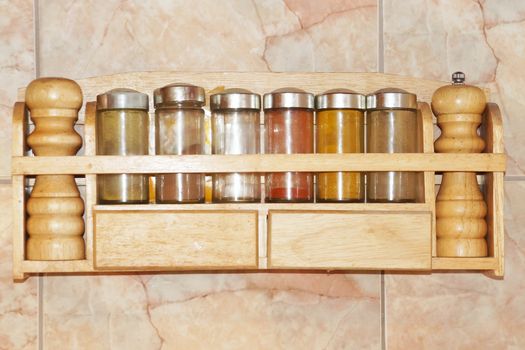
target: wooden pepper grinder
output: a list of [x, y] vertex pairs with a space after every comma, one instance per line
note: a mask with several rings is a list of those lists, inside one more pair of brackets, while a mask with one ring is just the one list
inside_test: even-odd
[[[82, 200], [73, 175], [38, 175], [35, 184], [27, 204], [27, 212], [29, 217], [27, 221], [27, 232], [29, 236], [26, 247], [26, 259], [31, 260], [76, 260], [85, 258], [85, 244], [82, 236], [84, 232], [84, 222], [82, 216], [84, 209], [84, 204]], [[72, 80], [61, 78], [42, 78], [32, 81], [27, 88], [25, 100], [30, 111], [30, 115], [35, 125], [35, 130], [29, 135], [27, 142], [36, 156], [74, 156], [82, 144], [81, 136], [74, 130], [74, 125], [78, 117], [78, 112], [82, 104], [82, 92], [78, 84]]]
[[[487, 256], [487, 243], [485, 237], [487, 230], [487, 225], [485, 219], [487, 208], [478, 184], [475, 172], [444, 172], [442, 182], [436, 200], [436, 216], [437, 256], [444, 257], [480, 257]], [[452, 75], [452, 85], [444, 86], [435, 91], [432, 98], [432, 109], [437, 118], [437, 123], [443, 133], [435, 142], [435, 152], [452, 153], [480, 153], [485, 147], [484, 140], [478, 135], [477, 130], [482, 120], [482, 114], [486, 105], [485, 93], [479, 88], [465, 84], [465, 75], [459, 71]]]

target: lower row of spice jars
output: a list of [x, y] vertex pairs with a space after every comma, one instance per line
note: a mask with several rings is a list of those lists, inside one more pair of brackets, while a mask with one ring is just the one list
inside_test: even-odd
[[[366, 110], [367, 153], [417, 153], [417, 103], [415, 95], [399, 89], [383, 89], [367, 96], [345, 89], [330, 90], [317, 96], [296, 88], [283, 88], [264, 95], [263, 104], [266, 129], [266, 154], [281, 154], [314, 153], [314, 110], [317, 116], [316, 153], [364, 153], [364, 123]], [[203, 88], [188, 84], [171, 84], [154, 91], [156, 155], [205, 154], [204, 112], [205, 94]], [[129, 89], [115, 89], [97, 96], [96, 144], [98, 155], [148, 155], [148, 95]], [[260, 154], [260, 119], [261, 99], [259, 95], [243, 89], [230, 89], [210, 96], [210, 108], [212, 112], [212, 154]], [[97, 176], [98, 199], [101, 204], [149, 203], [149, 184], [147, 175], [118, 174]], [[404, 172], [367, 173], [367, 202], [416, 202], [416, 173]], [[156, 203], [203, 203], [205, 197], [204, 174], [161, 174], [156, 176]], [[314, 173], [266, 173], [266, 202], [314, 202]], [[317, 202], [364, 202], [364, 173], [317, 173]], [[260, 198], [260, 174], [233, 174], [213, 175], [213, 202], [258, 202]]]
[[[261, 175], [257, 173], [234, 173], [206, 175], [197, 173], [175, 174], [160, 174], [151, 177], [147, 175], [137, 174], [100, 175], [97, 184], [100, 204], [145, 204], [153, 202], [161, 204], [185, 204], [210, 202], [217, 203], [256, 203], [261, 201]], [[317, 202], [335, 203], [340, 202], [399, 203], [415, 203], [418, 197], [417, 178], [421, 173], [413, 172], [341, 172], [319, 173], [294, 172], [264, 174], [265, 190], [265, 202], [277, 203], [281, 202], [300, 203]], [[100, 196], [110, 192], [116, 196], [110, 198]], [[152, 187], [156, 189], [154, 194], [149, 192]], [[212, 179], [209, 187], [206, 179]], [[211, 195], [205, 192], [211, 189]], [[109, 192], [106, 186], [112, 187]], [[364, 181], [367, 176], [368, 182]]]

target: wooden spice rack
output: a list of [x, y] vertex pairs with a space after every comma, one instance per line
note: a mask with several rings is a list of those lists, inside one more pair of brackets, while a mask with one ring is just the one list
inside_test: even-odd
[[[389, 86], [401, 88], [417, 94], [419, 102], [419, 154], [348, 154], [155, 156], [152, 147], [149, 156], [95, 156], [95, 102], [88, 102], [80, 114], [79, 129], [83, 127], [84, 155], [63, 157], [34, 157], [29, 155], [25, 142], [29, 128], [28, 112], [24, 102], [17, 102], [13, 113], [13, 152], [12, 163], [13, 205], [13, 272], [15, 280], [22, 280], [32, 274], [45, 273], [105, 273], [123, 271], [238, 270], [246, 271], [285, 270], [405, 270], [426, 273], [436, 270], [475, 270], [488, 272], [495, 276], [503, 276], [504, 267], [503, 194], [503, 180], [506, 159], [503, 146], [502, 121], [498, 105], [487, 103], [481, 130], [487, 148], [480, 154], [435, 154], [433, 150], [434, 134], [433, 116], [428, 104], [434, 91], [446, 82], [374, 73], [207, 73], [146, 72], [103, 76], [77, 80], [83, 91], [85, 101], [94, 101], [97, 94], [118, 87], [126, 87], [149, 93], [158, 87], [177, 81], [187, 82], [204, 87], [208, 94], [232, 87], [246, 88], [261, 94], [283, 86], [296, 86], [313, 93], [319, 93], [332, 88], [347, 88], [366, 93]], [[96, 174], [196, 172], [201, 173], [242, 172], [275, 172], [279, 171], [411, 171], [422, 172], [419, 180], [420, 196], [418, 203], [396, 204], [361, 203], [335, 204], [314, 203], [302, 204], [274, 204], [266, 203], [244, 204], [130, 205], [96, 205]], [[25, 258], [25, 211], [30, 176], [43, 174], [74, 174], [85, 178], [85, 227], [86, 259], [67, 261], [30, 261]], [[443, 171], [473, 171], [485, 176], [484, 194], [488, 207], [487, 214], [489, 258], [445, 258], [435, 257], [435, 174]], [[25, 89], [19, 89], [19, 101], [24, 101]], [[154, 111], [150, 106], [151, 126]]]

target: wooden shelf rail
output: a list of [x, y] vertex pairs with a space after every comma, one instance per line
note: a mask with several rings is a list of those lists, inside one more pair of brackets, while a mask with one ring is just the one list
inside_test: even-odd
[[243, 172], [274, 172], [295, 171], [299, 172], [334, 171], [458, 171], [493, 172], [504, 171], [506, 158], [504, 154], [435, 154], [416, 153], [412, 154], [298, 154], [228, 155], [205, 155], [121, 156], [85, 156], [63, 157], [12, 157], [12, 173], [16, 175], [69, 174], [169, 173], [220, 173]]

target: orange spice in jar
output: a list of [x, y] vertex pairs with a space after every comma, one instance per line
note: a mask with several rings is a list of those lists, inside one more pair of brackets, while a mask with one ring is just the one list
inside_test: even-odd
[[[267, 153], [275, 154], [313, 153], [314, 95], [295, 88], [283, 88], [264, 95], [263, 103], [265, 115]], [[270, 173], [266, 175], [266, 202], [312, 202], [314, 198], [313, 183], [313, 174], [306, 172], [286, 172], [282, 173]]]
[[[364, 153], [364, 115], [366, 107], [366, 96], [347, 89], [333, 89], [316, 96], [317, 124], [316, 153], [333, 153], [337, 154], [348, 153]], [[364, 202], [364, 173], [356, 172], [329, 172], [317, 174], [317, 202]]]

